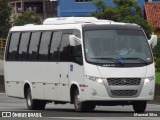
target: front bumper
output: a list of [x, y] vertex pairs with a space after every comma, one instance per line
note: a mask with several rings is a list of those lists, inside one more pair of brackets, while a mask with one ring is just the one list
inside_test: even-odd
[[82, 93], [82, 101], [148, 101], [153, 100], [154, 96], [155, 86], [155, 80], [153, 80], [147, 83], [144, 83], [144, 81], [141, 81], [141, 84], [139, 85], [138, 92], [136, 95], [130, 96], [113, 96], [110, 91], [112, 90], [110, 89], [125, 90], [126, 90], [134, 88], [133, 86], [128, 86], [130, 85], [122, 86], [124, 87], [119, 86], [116, 88], [117, 87], [113, 87], [111, 88], [107, 83], [101, 84], [97, 83], [93, 81], [87, 80], [87, 87], [85, 87], [84, 91]]

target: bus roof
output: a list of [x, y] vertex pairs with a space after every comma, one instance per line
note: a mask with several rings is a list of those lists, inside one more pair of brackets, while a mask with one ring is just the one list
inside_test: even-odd
[[12, 27], [10, 31], [26, 31], [43, 30], [50, 30], [67, 29], [80, 29], [83, 27], [81, 26], [90, 25], [115, 25], [116, 27], [116, 25], [120, 26], [118, 25], [125, 26], [137, 26], [135, 27], [139, 26], [135, 24], [125, 23], [116, 22], [108, 20], [98, 20], [97, 18], [91, 17], [60, 17], [58, 18], [50, 18], [46, 19], [43, 23], [43, 25], [36, 25], [30, 24], [22, 26], [16, 26]]

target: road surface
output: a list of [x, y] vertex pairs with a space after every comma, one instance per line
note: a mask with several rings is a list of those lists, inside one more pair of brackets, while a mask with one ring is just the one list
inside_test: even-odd
[[[2, 115], [2, 112], [11, 111], [11, 112], [24, 113], [33, 113], [37, 112], [42, 114], [42, 117], [50, 117], [47, 119], [52, 118], [56, 118], [57, 120], [62, 119], [62, 120], [67, 119], [67, 120], [71, 119], [86, 120], [97, 120], [95, 119], [101, 120], [105, 120], [106, 117], [108, 117], [112, 120], [119, 120], [117, 119], [124, 120], [132, 119], [134, 120], [139, 119], [139, 117], [135, 117], [134, 114], [132, 106], [123, 106], [125, 107], [119, 106], [97, 106], [95, 110], [96, 111], [82, 113], [78, 113], [74, 111], [74, 106], [69, 104], [63, 105], [56, 105], [53, 103], [47, 104], [46, 109], [43, 111], [31, 111], [27, 109], [25, 100], [23, 99], [14, 98], [8, 97], [3, 93], [0, 93], [0, 115]], [[146, 111], [147, 115], [148, 114], [158, 115], [158, 117], [141, 117], [141, 120], [159, 120], [160, 116], [160, 105], [152, 104], [148, 104]]]

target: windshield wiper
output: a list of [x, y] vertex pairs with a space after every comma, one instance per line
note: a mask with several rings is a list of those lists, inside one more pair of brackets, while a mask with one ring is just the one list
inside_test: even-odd
[[121, 63], [117, 60], [119, 59], [111, 58], [100, 57], [98, 58], [90, 58], [93, 59], [99, 59], [106, 60], [113, 61], [117, 63]]
[[144, 60], [140, 58], [123, 58], [126, 60], [136, 60], [142, 63], [148, 64], [149, 63]]

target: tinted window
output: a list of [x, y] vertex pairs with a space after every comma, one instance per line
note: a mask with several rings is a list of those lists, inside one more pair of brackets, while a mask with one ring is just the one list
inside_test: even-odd
[[75, 29], [74, 28], [73, 33], [76, 37], [81, 38], [80, 30]]
[[54, 32], [53, 35], [51, 45], [49, 59], [53, 61], [58, 61], [59, 52], [59, 48], [62, 35], [62, 32]]
[[39, 52], [39, 60], [48, 60], [48, 56], [49, 48], [51, 46], [49, 46], [51, 38], [52, 32], [43, 32], [42, 35], [40, 47]]
[[18, 47], [20, 38], [20, 33], [18, 32], [16, 33], [12, 33], [10, 42], [9, 49], [8, 60], [17, 60], [17, 59], [18, 53], [17, 55], [18, 51]]
[[83, 64], [82, 52], [82, 48], [80, 44], [77, 42], [76, 41], [77, 45], [75, 46], [71, 46], [70, 49], [70, 53], [69, 51], [70, 55], [69, 53], [70, 57], [70, 61], [80, 64]]
[[61, 45], [60, 50], [60, 61], [68, 61], [69, 51], [69, 46], [70, 48], [69, 41], [69, 35], [71, 34], [63, 34], [62, 37]]
[[27, 60], [27, 54], [30, 37], [31, 32], [30, 34], [30, 32], [24, 32], [26, 33], [22, 33], [21, 40], [20, 44], [19, 51], [18, 59], [21, 60]]
[[39, 43], [41, 36], [41, 32], [33, 32], [31, 36], [31, 39], [29, 48], [29, 52], [28, 59], [31, 60], [37, 60], [38, 56], [38, 54]]

